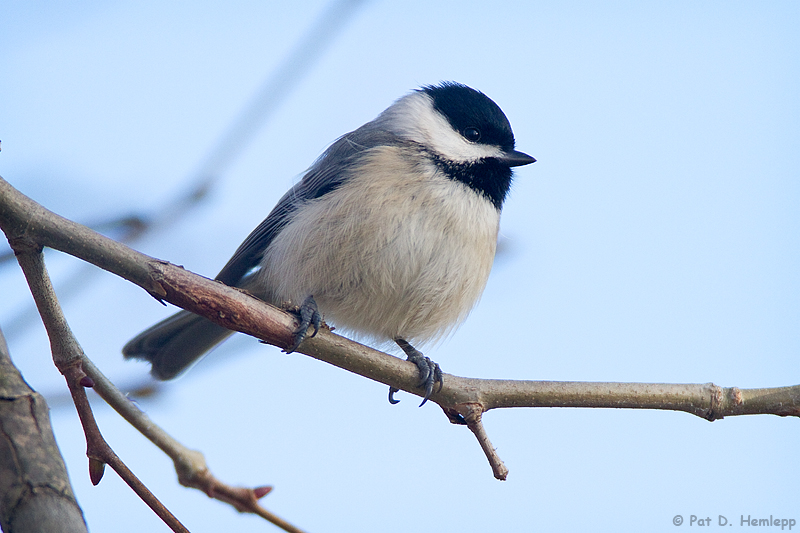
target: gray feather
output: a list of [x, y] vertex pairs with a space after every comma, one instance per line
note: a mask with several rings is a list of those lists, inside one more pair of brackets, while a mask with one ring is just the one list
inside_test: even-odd
[[[302, 203], [322, 197], [339, 187], [348, 178], [350, 169], [357, 164], [361, 154], [377, 145], [388, 145], [401, 143], [400, 139], [387, 132], [374, 132], [370, 123], [338, 139], [314, 164], [299, 183], [287, 192], [261, 224], [253, 230], [218, 274], [215, 279], [231, 286], [246, 287], [255, 294], [264, 297], [266, 292], [251, 283], [255, 276], [247, 276], [252, 270], [260, 266], [265, 251], [279, 233], [291, 220], [298, 206]], [[185, 311], [181, 311], [142, 332], [123, 347], [124, 358], [144, 360], [152, 364], [151, 375], [162, 380], [172, 379], [189, 367], [233, 332], [199, 316]]]
[[174, 378], [194, 363], [203, 355], [234, 332], [187, 311], [180, 311], [142, 332], [124, 346], [123, 353], [126, 358], [146, 360], [152, 363], [151, 373], [158, 379], [165, 380]]

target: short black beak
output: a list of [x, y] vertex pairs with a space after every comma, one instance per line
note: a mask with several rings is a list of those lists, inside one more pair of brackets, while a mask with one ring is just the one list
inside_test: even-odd
[[526, 165], [536, 162], [536, 159], [520, 151], [512, 150], [512, 151], [503, 153], [505, 154], [496, 159], [510, 167], [514, 167]]

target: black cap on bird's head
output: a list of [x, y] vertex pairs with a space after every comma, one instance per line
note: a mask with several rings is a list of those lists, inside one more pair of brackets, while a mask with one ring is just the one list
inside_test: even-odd
[[443, 83], [423, 87], [419, 91], [426, 94], [431, 98], [433, 106], [464, 139], [471, 143], [476, 143], [498, 147], [504, 153], [494, 157], [511, 167], [529, 164], [536, 161], [533, 157], [515, 150], [515, 140], [511, 126], [506, 116], [497, 104], [483, 93], [465, 85], [454, 82], [441, 82]]
[[512, 178], [512, 167], [527, 165], [537, 161], [532, 157], [515, 149], [515, 140], [509, 121], [498, 105], [484, 94], [465, 85], [453, 82], [443, 82], [436, 85], [425, 86], [399, 99], [368, 125], [371, 130], [379, 129], [418, 146], [446, 177], [462, 183], [487, 199], [499, 210], [509, 190]]

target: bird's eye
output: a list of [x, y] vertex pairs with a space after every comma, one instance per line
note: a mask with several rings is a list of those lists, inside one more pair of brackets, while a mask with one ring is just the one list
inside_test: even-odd
[[473, 142], [478, 142], [481, 137], [481, 131], [474, 127], [468, 127], [463, 130], [463, 135], [468, 141]]

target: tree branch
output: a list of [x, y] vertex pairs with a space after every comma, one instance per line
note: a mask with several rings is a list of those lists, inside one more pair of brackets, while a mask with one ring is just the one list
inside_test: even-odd
[[216, 479], [210, 472], [201, 453], [184, 447], [155, 424], [120, 392], [87, 358], [73, 335], [62, 313], [45, 268], [43, 255], [39, 249], [28, 250], [21, 246], [23, 239], [16, 239], [14, 251], [27, 279], [51, 341], [54, 361], [66, 379], [86, 434], [90, 476], [94, 485], [101, 481], [105, 464], [109, 464], [156, 514], [175, 531], [189, 532], [135, 476], [112, 450], [102, 436], [97, 426], [84, 387], [91, 387], [135, 427], [164, 451], [173, 459], [181, 484], [202, 490], [211, 497], [233, 505], [237, 510], [256, 514], [291, 533], [303, 533], [299, 529], [258, 505], [258, 500], [270, 492], [272, 487], [245, 488], [229, 486]]
[[95, 486], [102, 478], [105, 464], [109, 464], [117, 473], [156, 514], [175, 532], [189, 533], [187, 528], [161, 503], [118, 457], [104, 439], [97, 425], [84, 388], [93, 386], [92, 380], [86, 376], [82, 368], [82, 364], [85, 354], [72, 333], [59, 305], [44, 264], [44, 258], [40, 247], [31, 241], [21, 238], [11, 244], [28, 283], [50, 340], [54, 363], [65, 378], [69, 388], [86, 436], [90, 479]]
[[133, 426], [172, 459], [180, 483], [184, 486], [201, 490], [209, 496], [234, 506], [238, 511], [252, 513], [262, 517], [280, 528], [290, 533], [304, 533], [300, 529], [274, 514], [258, 504], [258, 500], [271, 492], [271, 487], [263, 486], [254, 488], [236, 487], [224, 483], [212, 475], [201, 452], [187, 448], [156, 424], [118, 389], [87, 357], [83, 362], [83, 369], [92, 380], [94, 391]]
[[[296, 323], [293, 316], [239, 290], [191, 273], [180, 267], [141, 254], [48, 211], [14, 189], [0, 177], [0, 224], [11, 241], [24, 237], [90, 262], [139, 285], [155, 297], [201, 315], [232, 330], [240, 331], [282, 348], [289, 346]], [[782, 416], [800, 416], [800, 386], [760, 389], [722, 388], [712, 384], [597, 383], [475, 379], [445, 375], [443, 388], [431, 397], [454, 422], [467, 424], [473, 430], [490, 462], [496, 477], [504, 480], [505, 470], [480, 425], [480, 417], [474, 413], [502, 407], [588, 407], [656, 409], [685, 411], [709, 420], [744, 414], [774, 414]], [[337, 335], [324, 327], [317, 336], [304, 341], [298, 351], [349, 371], [422, 397], [423, 392], [416, 387], [417, 371], [415, 365]]]
[[87, 531], [82, 512], [75, 499], [65, 466], [52, 433], [48, 407], [43, 397], [30, 388], [12, 362], [4, 337], [0, 331], [0, 473], [0, 529], [7, 532], [30, 533], [45, 531], [58, 531], [73, 533], [83, 533]]

